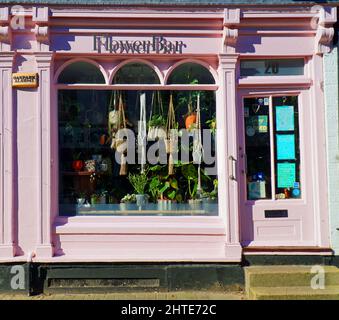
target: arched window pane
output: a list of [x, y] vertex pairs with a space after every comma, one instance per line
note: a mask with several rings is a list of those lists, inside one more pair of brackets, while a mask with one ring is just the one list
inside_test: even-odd
[[173, 70], [167, 82], [169, 84], [215, 84], [214, 78], [207, 68], [199, 64], [195, 63], [184, 63]]
[[113, 80], [113, 84], [160, 84], [160, 81], [156, 73], [152, 68], [147, 65], [139, 63], [129, 63], [118, 70]]
[[67, 84], [105, 84], [105, 80], [103, 75], [99, 69], [93, 64], [87, 62], [79, 61], [80, 62], [75, 62], [66, 67], [60, 74], [58, 79], [58, 83]]

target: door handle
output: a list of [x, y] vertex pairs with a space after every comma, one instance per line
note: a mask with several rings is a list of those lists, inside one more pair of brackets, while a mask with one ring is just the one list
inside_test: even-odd
[[236, 181], [237, 180], [236, 175], [236, 163], [237, 161], [235, 157], [231, 156], [228, 157], [230, 158], [228, 158], [231, 165], [231, 174], [229, 176], [230, 180]]

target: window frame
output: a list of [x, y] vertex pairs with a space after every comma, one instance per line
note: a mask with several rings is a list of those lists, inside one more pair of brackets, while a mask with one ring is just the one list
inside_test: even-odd
[[[118, 64], [111, 73], [110, 76], [105, 76], [106, 82], [105, 84], [59, 84], [57, 81], [60, 74], [68, 65], [77, 61], [89, 61], [89, 59], [84, 59], [81, 58], [77, 59], [72, 59], [61, 65], [55, 74], [54, 80], [56, 89], [55, 100], [57, 111], [59, 106], [58, 98], [59, 90], [140, 90], [145, 91], [150, 90], [177, 91], [181, 90], [186, 91], [212, 91], [217, 92], [219, 85], [215, 84], [202, 84], [204, 85], [196, 84], [195, 85], [179, 84], [172, 85], [164, 84], [163, 78], [160, 78], [160, 84], [146, 84], [142, 85], [138, 84], [111, 84], [115, 75], [122, 66], [135, 62], [146, 61], [139, 59], [127, 59], [122, 63]], [[56, 190], [58, 190], [58, 194], [56, 202], [57, 212], [56, 221], [64, 221], [64, 218], [70, 219], [76, 217], [81, 219], [90, 218], [87, 216], [70, 216], [60, 215], [59, 202], [59, 141], [56, 142], [56, 157], [58, 164], [57, 172], [55, 173], [56, 185]], [[221, 214], [218, 207], [218, 214], [214, 216], [196, 216], [184, 215], [176, 217], [173, 215], [164, 215], [167, 217], [175, 220], [179, 218], [185, 217], [199, 220], [199, 218], [214, 219], [219, 218]], [[188, 62], [192, 62], [200, 64], [206, 68], [207, 63], [194, 60], [188, 60], [184, 59], [176, 63], [174, 63], [167, 73], [167, 77], [179, 65]], [[154, 69], [158, 70], [156, 64], [147, 61], [145, 64], [149, 65], [152, 64]], [[212, 76], [215, 80], [215, 71], [210, 65], [206, 70], [213, 70]], [[139, 216], [148, 219], [151, 217], [158, 218], [163, 218], [160, 216], [155, 217], [152, 215]], [[132, 215], [124, 217], [132, 221], [137, 217]], [[106, 72], [102, 65], [95, 61], [93, 63]], [[102, 218], [102, 216], [93, 215], [92, 218]], [[115, 219], [120, 216], [106, 216]], [[218, 102], [216, 97], [216, 108]], [[58, 120], [56, 126], [58, 131]]]

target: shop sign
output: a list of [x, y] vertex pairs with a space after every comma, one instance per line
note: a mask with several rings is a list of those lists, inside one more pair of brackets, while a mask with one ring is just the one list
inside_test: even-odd
[[38, 87], [38, 74], [36, 73], [13, 73], [12, 76], [12, 87], [15, 88], [34, 88]]
[[105, 35], [101, 36], [95, 35], [93, 39], [93, 50], [99, 53], [103, 52], [109, 52], [115, 54], [183, 54], [183, 49], [188, 46], [182, 41], [171, 41], [162, 36], [153, 36], [151, 40], [120, 40], [116, 39], [109, 35]]

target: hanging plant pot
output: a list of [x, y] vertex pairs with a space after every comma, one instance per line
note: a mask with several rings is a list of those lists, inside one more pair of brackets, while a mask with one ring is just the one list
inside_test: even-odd
[[148, 130], [147, 139], [153, 141], [157, 139], [162, 139], [166, 138], [166, 130], [164, 127], [160, 126], [150, 126]]
[[173, 153], [177, 150], [175, 150], [176, 146], [176, 144], [174, 140], [172, 139], [164, 139], [166, 151], [166, 153]]
[[84, 166], [84, 162], [81, 160], [75, 160], [72, 162], [72, 166], [73, 170], [78, 172], [82, 170]]
[[115, 148], [119, 153], [123, 153], [127, 148], [127, 144], [125, 144], [126, 140], [124, 139], [116, 139], [115, 142]]
[[186, 129], [191, 129], [194, 124], [195, 126], [197, 116], [195, 112], [190, 114], [186, 117], [185, 121], [185, 125]]

